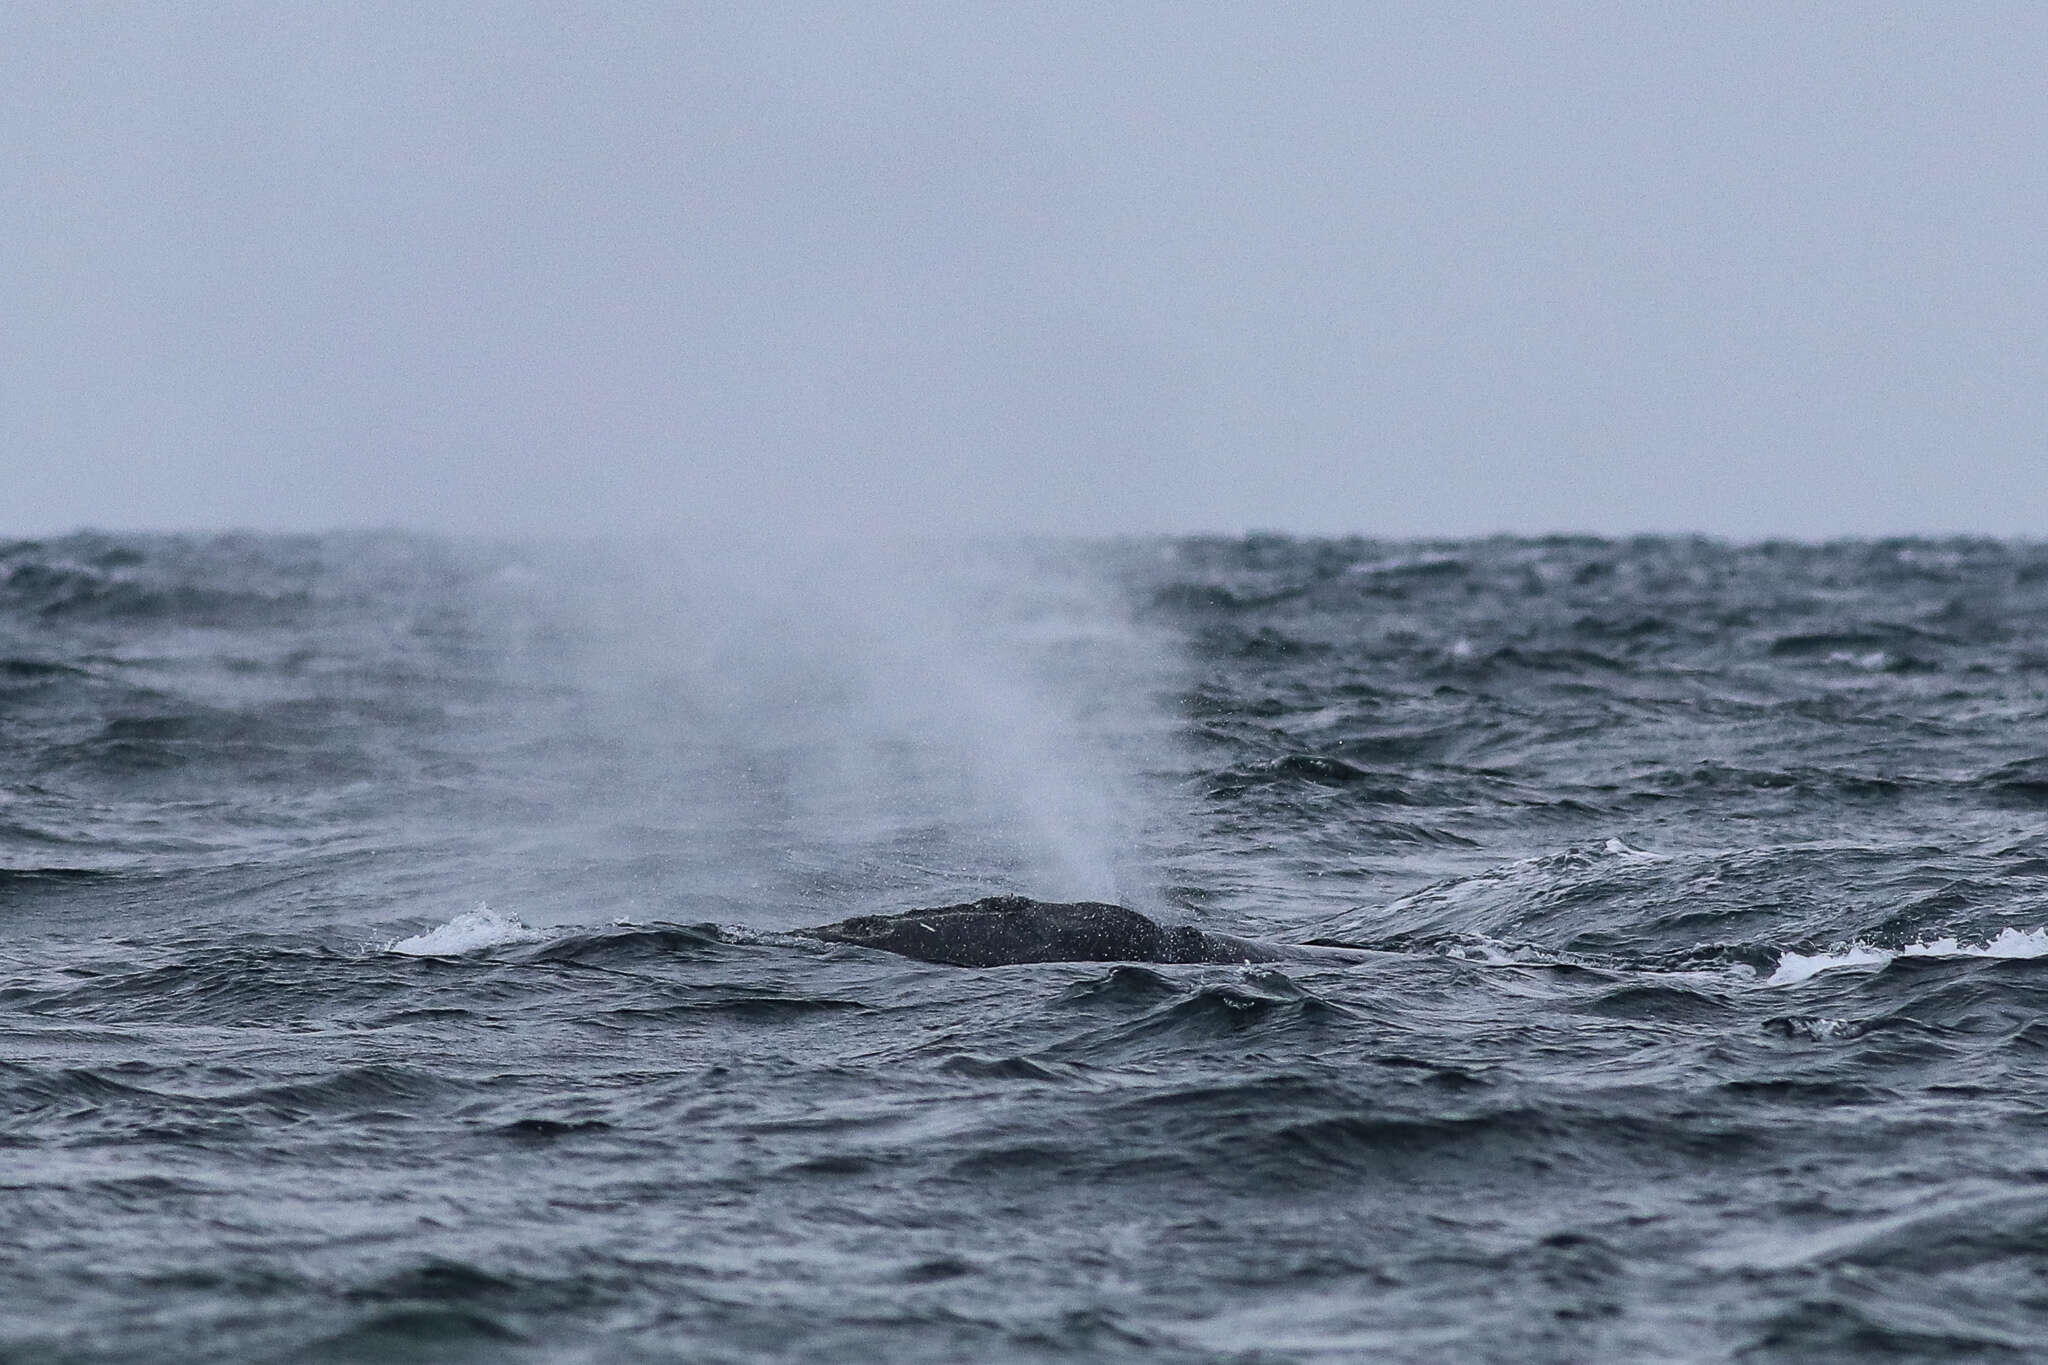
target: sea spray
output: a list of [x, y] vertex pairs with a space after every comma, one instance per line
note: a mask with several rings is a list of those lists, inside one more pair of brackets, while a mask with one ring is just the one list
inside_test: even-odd
[[480, 902], [477, 906], [432, 929], [394, 940], [385, 945], [384, 951], [408, 956], [458, 956], [506, 945], [538, 941], [546, 937], [544, 933]]

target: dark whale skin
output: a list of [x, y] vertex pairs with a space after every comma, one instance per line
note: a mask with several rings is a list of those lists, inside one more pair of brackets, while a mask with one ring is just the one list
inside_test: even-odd
[[928, 962], [965, 967], [990, 967], [1049, 962], [1148, 962], [1174, 964], [1271, 962], [1293, 960], [1349, 960], [1358, 955], [1340, 949], [1271, 944], [1206, 932], [1189, 925], [1166, 925], [1121, 906], [1096, 902], [1050, 903], [1019, 896], [996, 896], [972, 902], [884, 916], [862, 916], [798, 932], [826, 941], [877, 949]]

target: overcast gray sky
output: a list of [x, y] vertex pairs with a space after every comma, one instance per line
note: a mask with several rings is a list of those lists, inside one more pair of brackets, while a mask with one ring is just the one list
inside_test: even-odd
[[72, 528], [405, 525], [467, 531], [992, 527], [1083, 532], [1274, 529], [1391, 534], [1698, 529], [1732, 536], [2048, 530], [2048, 6], [2009, 4], [1015, 4], [119, 4], [26, 0], [0, 8], [0, 534]]

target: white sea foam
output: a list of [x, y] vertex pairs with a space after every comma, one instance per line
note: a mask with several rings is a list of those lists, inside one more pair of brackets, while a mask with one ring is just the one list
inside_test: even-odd
[[1787, 1034], [1813, 1041], [1828, 1041], [1843, 1037], [1852, 1037], [1861, 1031], [1855, 1021], [1835, 1018], [1815, 1017], [1799, 1019], [1787, 1019], [1780, 1021]]
[[1834, 953], [1807, 955], [1788, 952], [1782, 956], [1774, 973], [1762, 984], [1772, 987], [1798, 985], [1823, 972], [1844, 968], [1883, 966], [1901, 957], [1972, 957], [2024, 959], [2048, 956], [2048, 926], [2031, 930], [2008, 928], [1982, 944], [1963, 944], [1952, 936], [1910, 944], [1894, 950], [1855, 942]]
[[1546, 966], [1557, 965], [1554, 957], [1511, 948], [1481, 936], [1474, 936], [1464, 942], [1449, 945], [1440, 950], [1445, 957], [1487, 966]]
[[546, 935], [514, 918], [492, 909], [480, 901], [476, 908], [457, 916], [445, 924], [419, 934], [396, 940], [386, 945], [385, 951], [413, 956], [457, 956], [508, 944], [537, 941]]

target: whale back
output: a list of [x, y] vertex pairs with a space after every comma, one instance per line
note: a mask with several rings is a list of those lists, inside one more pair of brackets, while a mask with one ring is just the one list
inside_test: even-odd
[[1270, 945], [1206, 933], [1190, 925], [1164, 925], [1136, 911], [1102, 902], [1052, 903], [1019, 896], [997, 896], [973, 902], [882, 916], [862, 916], [802, 931], [819, 939], [882, 950], [929, 962], [968, 967], [988, 967], [1047, 962], [1126, 961], [1169, 963], [1227, 963], [1280, 960], [1291, 955]]

